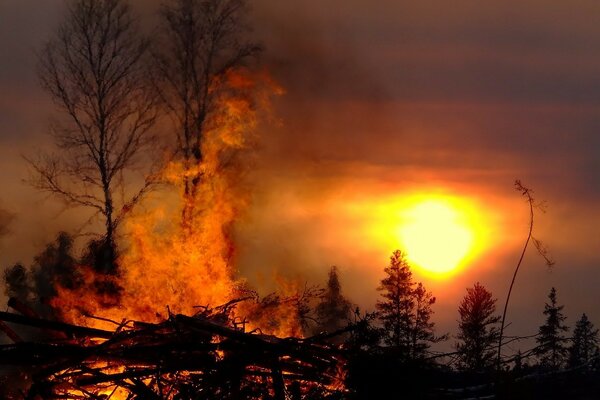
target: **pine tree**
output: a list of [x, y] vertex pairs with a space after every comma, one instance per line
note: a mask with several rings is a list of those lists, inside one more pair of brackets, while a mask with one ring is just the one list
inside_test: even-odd
[[318, 320], [317, 331], [325, 331], [330, 333], [338, 330], [344, 327], [349, 320], [351, 311], [351, 304], [342, 294], [337, 268], [336, 266], [332, 266], [329, 272], [328, 282], [321, 300], [316, 308], [317, 320]]
[[545, 303], [545, 308], [543, 313], [546, 317], [546, 322], [539, 329], [538, 335], [536, 339], [538, 345], [536, 352], [539, 362], [542, 367], [556, 370], [562, 367], [566, 360], [568, 351], [565, 342], [564, 333], [568, 331], [568, 327], [564, 325], [565, 317], [562, 312], [564, 306], [557, 305], [556, 289], [553, 286], [548, 296], [550, 303]]
[[385, 268], [386, 277], [381, 282], [378, 288], [383, 299], [377, 302], [376, 307], [379, 319], [383, 324], [382, 334], [383, 340], [386, 345], [395, 347], [401, 354], [410, 359], [416, 359], [421, 358], [429, 347], [430, 343], [445, 339], [445, 337], [436, 337], [434, 333], [434, 324], [431, 320], [432, 311], [431, 307], [435, 303], [435, 299], [430, 292], [427, 292], [422, 283], [414, 284], [409, 265], [402, 251], [396, 250], [391, 256], [389, 266]]
[[520, 373], [522, 372], [524, 368], [523, 361], [523, 356], [521, 351], [520, 348], [514, 358], [514, 363], [513, 372]]
[[460, 316], [458, 337], [459, 341], [455, 346], [459, 354], [459, 365], [461, 369], [473, 371], [481, 371], [489, 368], [493, 366], [495, 351], [493, 345], [497, 342], [499, 330], [495, 325], [500, 322], [500, 316], [495, 315], [496, 309], [496, 300], [488, 290], [477, 282], [473, 288], [467, 288], [467, 293], [459, 305], [459, 312]]
[[430, 343], [434, 343], [446, 339], [446, 336], [437, 337], [434, 332], [435, 324], [430, 320], [433, 313], [432, 307], [436, 300], [432, 293], [427, 291], [421, 282], [419, 282], [413, 292], [414, 304], [415, 304], [414, 315], [414, 321], [411, 328], [410, 358], [414, 359], [418, 359], [429, 349]]
[[384, 331], [383, 338], [385, 344], [389, 346], [394, 346], [407, 351], [410, 341], [411, 312], [414, 307], [414, 301], [412, 297], [413, 286], [412, 277], [412, 273], [406, 260], [402, 252], [397, 250], [391, 255], [389, 266], [385, 268], [386, 277], [382, 280], [378, 290], [382, 292], [381, 295], [384, 298], [376, 303], [379, 318], [382, 322]]
[[595, 328], [593, 324], [584, 313], [577, 322], [573, 333], [572, 344], [569, 350], [569, 366], [571, 367], [584, 366], [586, 369], [591, 367], [590, 363], [598, 351], [598, 336], [599, 330]]

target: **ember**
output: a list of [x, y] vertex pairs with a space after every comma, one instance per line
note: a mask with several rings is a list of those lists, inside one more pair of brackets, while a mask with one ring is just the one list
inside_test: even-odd
[[342, 373], [343, 353], [334, 346], [326, 344], [322, 338], [278, 338], [255, 331], [246, 332], [244, 323], [232, 323], [230, 313], [242, 299], [215, 308], [203, 308], [193, 316], [169, 313], [168, 318], [160, 323], [150, 323], [127, 320], [115, 324], [115, 329], [111, 331], [46, 320], [35, 317], [5, 312], [0, 312], [0, 320], [60, 333], [64, 336], [39, 343], [21, 342], [0, 347], [2, 365], [34, 367], [34, 381], [25, 397], [29, 399], [49, 399], [70, 398], [93, 399], [103, 398], [122, 399], [171, 399], [194, 398], [200, 394], [203, 398], [234, 399], [241, 398], [252, 399], [265, 398], [265, 394], [274, 399], [299, 399], [308, 393], [321, 398], [343, 394]]

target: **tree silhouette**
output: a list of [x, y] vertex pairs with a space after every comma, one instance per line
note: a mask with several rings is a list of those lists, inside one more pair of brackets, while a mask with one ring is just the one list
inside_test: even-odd
[[[342, 294], [337, 268], [336, 266], [332, 266], [329, 272], [327, 285], [319, 303], [316, 307], [317, 323], [317, 331], [334, 332], [344, 327], [348, 322], [350, 318], [351, 308], [351, 304]], [[338, 337], [339, 341], [344, 339], [342, 337]]]
[[32, 290], [29, 273], [26, 267], [19, 262], [4, 270], [4, 278], [5, 294], [9, 297], [13, 297], [25, 302], [26, 302], [30, 299]]
[[199, 187], [205, 178], [201, 165], [204, 160], [203, 148], [206, 132], [213, 128], [217, 118], [219, 97], [226, 88], [225, 78], [228, 73], [241, 66], [251, 57], [258, 54], [260, 47], [243, 39], [243, 35], [246, 30], [244, 23], [245, 0], [173, 0], [162, 7], [162, 18], [164, 26], [155, 55], [155, 68], [154, 81], [162, 102], [176, 124], [176, 156], [182, 161], [184, 170], [182, 176], [183, 194], [182, 225], [186, 230], [190, 230], [196, 208], [196, 198]]
[[590, 363], [597, 354], [599, 350], [598, 343], [598, 336], [599, 330], [595, 328], [593, 324], [584, 313], [576, 323], [573, 333], [572, 344], [569, 350], [569, 358], [568, 363], [570, 367], [574, 367], [583, 366], [587, 369], [591, 367]]
[[435, 298], [427, 291], [421, 283], [414, 284], [409, 264], [401, 251], [395, 250], [390, 258], [390, 264], [385, 269], [386, 277], [382, 280], [378, 288], [384, 300], [378, 300], [376, 304], [379, 320], [383, 323], [382, 337], [385, 344], [394, 347], [408, 359], [417, 359], [422, 357], [432, 342], [442, 340], [446, 337], [435, 337], [434, 332], [434, 324], [430, 319], [433, 312], [431, 307], [435, 302]]
[[525, 198], [528, 204], [529, 212], [529, 222], [528, 233], [518, 261], [515, 268], [504, 304], [500, 326], [497, 353], [497, 369], [500, 370], [501, 366], [501, 358], [502, 352], [503, 336], [506, 320], [507, 313], [512, 291], [519, 271], [530, 242], [533, 243], [539, 255], [543, 257], [548, 267], [551, 267], [554, 263], [549, 254], [547, 249], [542, 242], [533, 236], [534, 220], [534, 208], [544, 211], [545, 203], [537, 203], [533, 197], [534, 191], [523, 185], [520, 180], [515, 180], [514, 185], [515, 189]]
[[[82, 206], [90, 208], [103, 217], [105, 228], [105, 262], [102, 269], [109, 273], [115, 272], [114, 257], [114, 244], [115, 232], [124, 216], [143, 196], [155, 181], [149, 173], [138, 176], [141, 160], [152, 141], [149, 132], [155, 121], [155, 102], [150, 95], [144, 57], [148, 48], [148, 42], [140, 38], [128, 5], [122, 0], [77, 0], [69, 4], [67, 16], [54, 38], [48, 42], [39, 57], [39, 76], [43, 87], [62, 111], [64, 117], [54, 125], [52, 134], [59, 153], [42, 155], [38, 160], [28, 160], [33, 168], [31, 183], [39, 189], [60, 197], [70, 206]], [[141, 183], [135, 189], [131, 184], [134, 180]]]
[[561, 368], [564, 364], [566, 360], [568, 351], [566, 346], [564, 333], [568, 331], [568, 327], [564, 325], [565, 317], [562, 312], [564, 306], [557, 304], [557, 299], [556, 290], [553, 286], [548, 296], [550, 303], [545, 303], [545, 308], [543, 313], [546, 317], [545, 323], [539, 327], [539, 331], [536, 340], [538, 344], [536, 351], [541, 367], [555, 370]]
[[411, 271], [403, 253], [397, 249], [390, 258], [390, 264], [384, 270], [386, 277], [382, 280], [378, 289], [381, 293], [383, 300], [377, 300], [376, 307], [379, 319], [383, 322], [383, 341], [389, 346], [394, 346], [403, 350], [408, 353], [408, 349], [410, 342], [411, 313], [414, 307], [414, 300], [412, 296], [413, 284]]
[[528, 367], [526, 363], [523, 359], [523, 355], [520, 349], [519, 349], [514, 357], [514, 362], [513, 371], [517, 373], [522, 373], [524, 369]]
[[356, 355], [356, 353], [367, 352], [377, 347], [381, 341], [381, 330], [376, 326], [377, 316], [377, 312], [373, 312], [361, 313], [360, 307], [356, 307], [352, 312], [353, 316], [352, 322], [355, 328], [350, 331], [345, 344], [351, 351], [352, 355]]
[[410, 359], [418, 359], [423, 357], [425, 353], [429, 348], [431, 343], [435, 343], [447, 339], [447, 334], [440, 337], [436, 336], [434, 331], [435, 325], [431, 320], [433, 312], [432, 307], [436, 300], [432, 293], [427, 291], [421, 282], [418, 282], [412, 293], [414, 300], [415, 308], [413, 312], [413, 321], [410, 330], [411, 339], [410, 348]]
[[495, 353], [494, 345], [498, 339], [499, 331], [497, 325], [500, 321], [500, 316], [496, 315], [496, 300], [488, 290], [478, 282], [471, 288], [467, 288], [467, 293], [460, 303], [459, 308], [460, 321], [459, 322], [459, 332], [457, 336], [458, 341], [456, 348], [459, 354], [459, 365], [461, 369], [472, 371], [483, 371], [492, 367]]
[[77, 261], [73, 255], [73, 238], [65, 232], [60, 232], [52, 242], [48, 243], [42, 251], [34, 257], [32, 265], [28, 268], [21, 264], [17, 264], [5, 270], [4, 276], [5, 292], [9, 297], [14, 297], [32, 307], [42, 315], [54, 316], [49, 303], [57, 294], [57, 287], [72, 289], [78, 287], [82, 282], [81, 271], [76, 267]]

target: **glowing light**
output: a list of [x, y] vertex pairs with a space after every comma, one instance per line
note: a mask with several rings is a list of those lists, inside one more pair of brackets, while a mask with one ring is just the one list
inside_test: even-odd
[[403, 206], [399, 212], [400, 218], [398, 222], [397, 235], [401, 247], [407, 254], [409, 261], [427, 275], [438, 278], [443, 278], [456, 272], [482, 248], [485, 234], [480, 213], [467, 200], [454, 197], [437, 195], [429, 196], [421, 195], [410, 198]]
[[[109, 287], [114, 277], [99, 275], [92, 269], [81, 266], [83, 285], [74, 289], [56, 286], [57, 294], [50, 303], [64, 321], [104, 329], [114, 329], [115, 325], [105, 320], [87, 318], [91, 315], [115, 321], [128, 320], [159, 322], [168, 317], [166, 311], [194, 316], [198, 310], [197, 305], [215, 307], [246, 295], [240, 293], [246, 283], [237, 276], [235, 266], [231, 259], [233, 247], [229, 231], [240, 212], [247, 207], [248, 196], [239, 182], [239, 169], [233, 157], [228, 157], [228, 167], [223, 167], [223, 155], [252, 146], [260, 110], [267, 110], [271, 82], [253, 81], [254, 75], [245, 70], [226, 75], [227, 87], [234, 89], [248, 88], [249, 92], [234, 90], [223, 91], [216, 108], [220, 111], [204, 133], [202, 145], [202, 162], [193, 167], [175, 159], [164, 169], [164, 180], [179, 186], [181, 190], [176, 202], [163, 201], [147, 211], [132, 212], [121, 226], [127, 239], [118, 263], [122, 271], [118, 283], [123, 289], [118, 298], [114, 294], [100, 291], [96, 287]], [[274, 305], [263, 313], [258, 302], [246, 301], [237, 305], [235, 312], [251, 321], [245, 326], [250, 330], [260, 327], [263, 333], [284, 336], [301, 336], [302, 329], [292, 304]], [[205, 180], [197, 189], [193, 199], [183, 197], [182, 178], [188, 174], [195, 176], [199, 171]], [[187, 201], [194, 202], [198, 211], [189, 216], [184, 224], [180, 223], [181, 207]], [[288, 296], [297, 287], [290, 284], [279, 289], [282, 296]], [[189, 233], [184, 229], [184, 225], [195, 227]]]

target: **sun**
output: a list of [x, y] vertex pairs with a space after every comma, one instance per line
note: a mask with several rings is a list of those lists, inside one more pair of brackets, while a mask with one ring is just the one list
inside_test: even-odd
[[455, 273], [470, 259], [477, 253], [481, 246], [483, 231], [481, 222], [477, 211], [468, 201], [460, 198], [436, 195], [438, 196], [417, 196], [411, 199], [402, 208], [399, 213], [400, 217], [397, 233], [401, 248], [405, 251], [409, 262], [426, 275], [437, 278], [442, 278]]

